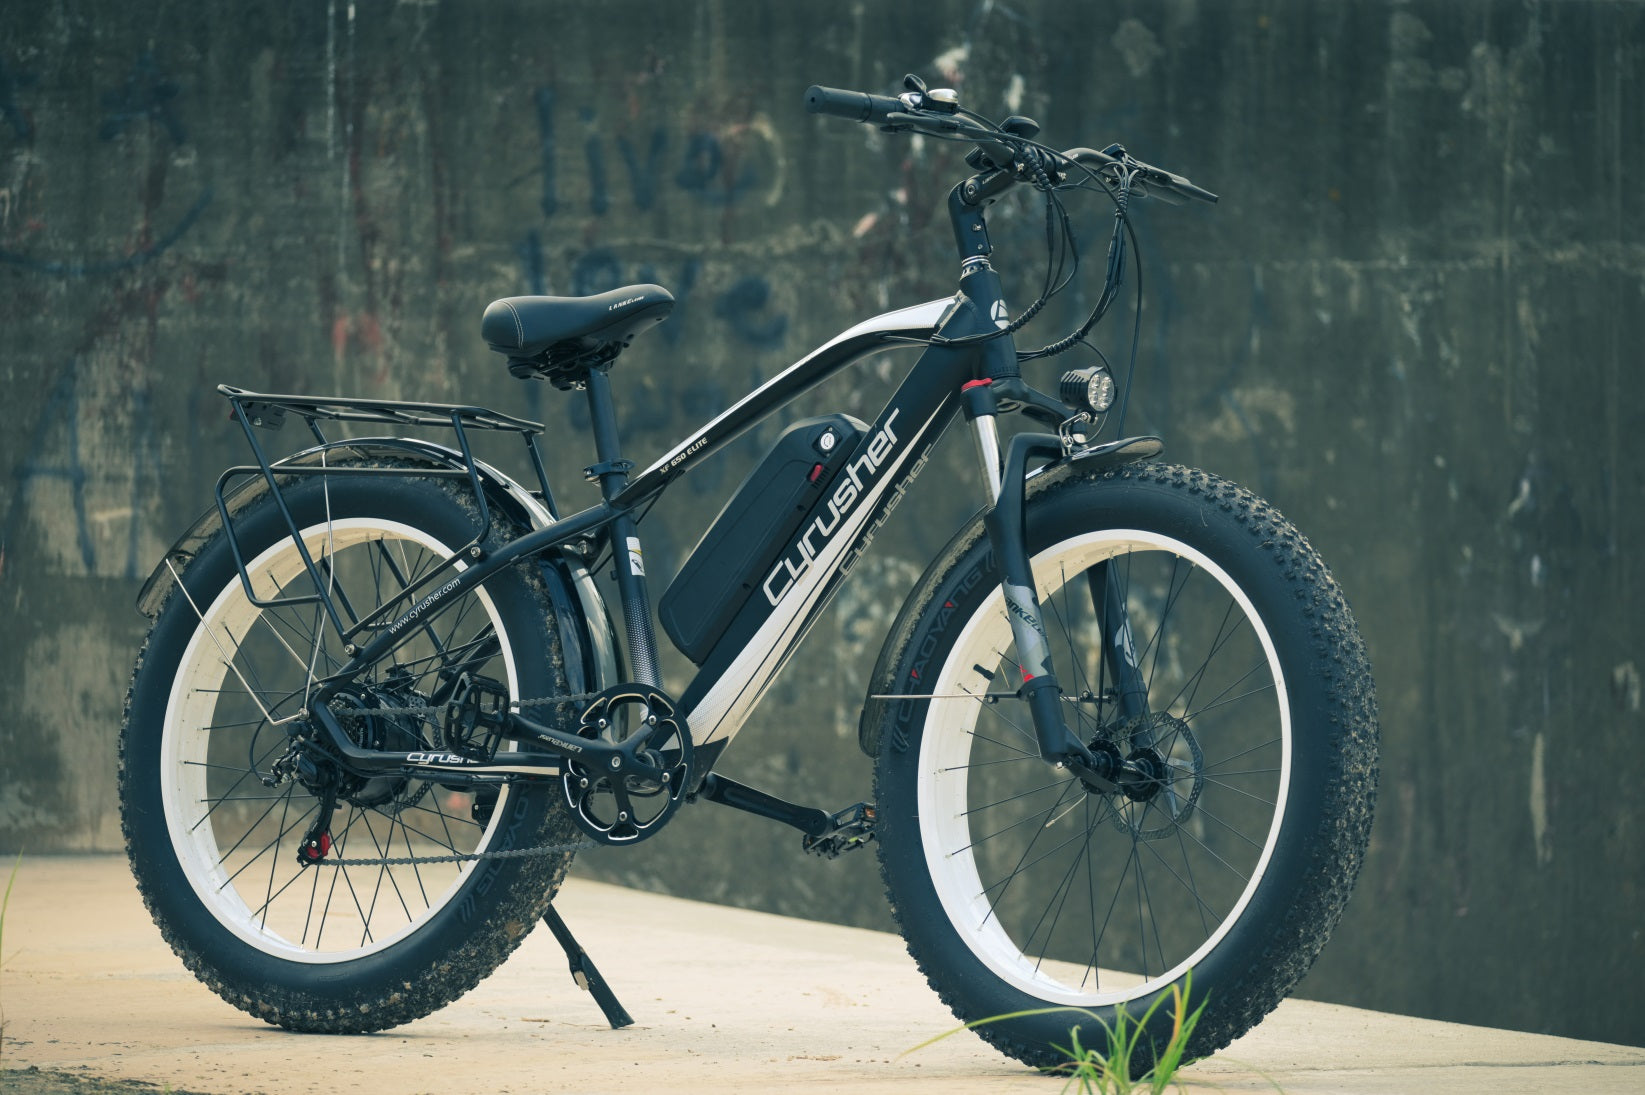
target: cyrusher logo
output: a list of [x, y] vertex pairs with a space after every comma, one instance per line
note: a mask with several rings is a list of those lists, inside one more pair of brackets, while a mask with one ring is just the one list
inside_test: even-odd
[[841, 524], [843, 516], [850, 511], [894, 451], [898, 440], [893, 428], [899, 409], [889, 416], [884, 425], [871, 439], [864, 454], [849, 464], [829, 500], [827, 512], [819, 515], [804, 531], [788, 555], [781, 559], [762, 584], [762, 590], [773, 608], [799, 578], [810, 568], [813, 560]]
[[459, 583], [459, 579], [454, 578], [433, 592], [390, 626], [388, 630], [391, 635], [397, 634], [409, 623], [415, 620], [430, 608], [433, 604], [456, 588]]

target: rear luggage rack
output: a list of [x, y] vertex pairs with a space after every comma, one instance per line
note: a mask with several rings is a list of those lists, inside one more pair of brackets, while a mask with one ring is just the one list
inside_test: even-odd
[[318, 420], [378, 422], [415, 426], [452, 427], [461, 435], [463, 427], [541, 435], [545, 429], [544, 424], [519, 418], [479, 406], [435, 403], [258, 393], [220, 384], [217, 390], [232, 402], [236, 416], [242, 423], [279, 430], [287, 412], [293, 412], [304, 418], [321, 443], [328, 443], [316, 424]]
[[[215, 490], [216, 506], [246, 594], [253, 604], [263, 608], [317, 603], [323, 606], [335, 630], [346, 644], [393, 617], [397, 607], [410, 601], [437, 578], [448, 573], [459, 558], [475, 557], [490, 531], [491, 517], [481, 473], [466, 435], [469, 430], [510, 432], [522, 437], [541, 488], [541, 497], [552, 514], [554, 506], [537, 438], [546, 431], [543, 424], [474, 405], [259, 393], [220, 384], [217, 390], [230, 401], [233, 419], [241, 426], [258, 464], [228, 468], [219, 478]], [[329, 592], [329, 584], [304, 543], [281, 488], [293, 477], [308, 476], [410, 476], [468, 479], [481, 521], [476, 536], [390, 602], [375, 607], [351, 625], [344, 622]], [[315, 592], [261, 600], [254, 590], [230, 512], [229, 496], [249, 484], [243, 481], [259, 476], [265, 481], [299, 551]], [[331, 467], [326, 461], [327, 450], [351, 443], [328, 439], [318, 423], [323, 422], [379, 422], [400, 426], [445, 428], [453, 431], [462, 466], [439, 467]], [[302, 418], [319, 445], [270, 462], [254, 430], [279, 430], [290, 413]]]

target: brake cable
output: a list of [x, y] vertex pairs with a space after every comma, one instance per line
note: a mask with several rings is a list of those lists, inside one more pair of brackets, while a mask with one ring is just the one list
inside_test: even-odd
[[[1013, 163], [1021, 163], [1034, 177], [1031, 183], [1046, 196], [1047, 254], [1046, 276], [1038, 298], [1002, 329], [949, 339], [938, 336], [895, 339], [921, 345], [952, 347], [978, 344], [1013, 334], [1035, 318], [1053, 298], [1076, 279], [1081, 263], [1071, 219], [1056, 192], [1061, 189], [1095, 190], [1104, 193], [1114, 205], [1115, 226], [1111, 237], [1104, 287], [1095, 306], [1081, 326], [1064, 337], [1035, 350], [1016, 352], [1019, 362], [1057, 356], [1080, 344], [1088, 347], [1108, 366], [1106, 355], [1086, 339], [1090, 332], [1107, 315], [1123, 286], [1127, 243], [1134, 254], [1135, 298], [1131, 347], [1117, 415], [1111, 416], [1122, 433], [1135, 373], [1140, 335], [1143, 275], [1141, 253], [1128, 211], [1133, 185], [1143, 169], [1127, 154], [1110, 166], [1117, 176], [1112, 182], [1101, 172], [1035, 140], [1006, 131], [980, 115], [963, 108], [957, 112], [988, 131], [987, 138], [1014, 148]], [[1052, 180], [1045, 168], [1047, 162], [1084, 173], [1085, 178], [1074, 184]], [[975, 144], [983, 135], [922, 131], [930, 139]], [[1071, 257], [1073, 265], [1059, 282], [1058, 278]]]

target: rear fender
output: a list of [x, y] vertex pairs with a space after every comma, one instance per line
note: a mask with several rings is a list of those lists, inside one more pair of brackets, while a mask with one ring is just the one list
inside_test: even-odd
[[[565, 549], [544, 552], [538, 558], [557, 618], [556, 622], [573, 691], [597, 691], [620, 681], [619, 650], [607, 608], [581, 557]], [[315, 446], [275, 462], [272, 467], [312, 466], [342, 458], [391, 459], [399, 463], [432, 468], [467, 470], [462, 453], [449, 447], [417, 439], [384, 437], [337, 442]], [[180, 574], [207, 543], [223, 529], [219, 507], [212, 505], [179, 537], [147, 579], [137, 597], [136, 608], [151, 619], [156, 617]], [[541, 499], [519, 483], [489, 465], [475, 461], [489, 504], [500, 508], [521, 525], [535, 531], [557, 520]], [[262, 475], [247, 476], [224, 496], [232, 520], [267, 494], [270, 486]]]

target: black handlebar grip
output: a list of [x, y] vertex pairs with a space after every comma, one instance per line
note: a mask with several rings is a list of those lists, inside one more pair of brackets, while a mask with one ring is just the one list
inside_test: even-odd
[[1177, 190], [1188, 197], [1210, 203], [1218, 203], [1218, 195], [1195, 185], [1184, 179], [1175, 185]]
[[853, 121], [883, 124], [889, 114], [905, 113], [905, 106], [899, 99], [813, 85], [806, 91], [804, 101], [807, 112], [846, 118]]

